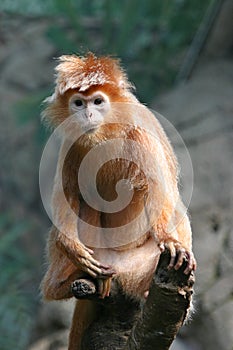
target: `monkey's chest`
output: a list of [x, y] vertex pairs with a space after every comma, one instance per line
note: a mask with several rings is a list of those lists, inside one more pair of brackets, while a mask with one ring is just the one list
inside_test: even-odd
[[82, 213], [85, 213], [85, 220], [89, 220], [94, 217], [95, 226], [106, 227], [118, 227], [128, 224], [140, 214], [144, 207], [145, 203], [145, 198], [147, 194], [147, 183], [145, 177], [134, 163], [126, 161], [119, 159], [121, 160], [107, 162], [100, 168], [95, 176], [89, 177], [87, 176], [83, 186], [80, 190], [83, 199], [82, 204]]
[[126, 197], [130, 198], [135, 194], [140, 191], [145, 191], [147, 187], [147, 180], [144, 174], [143, 174], [135, 163], [122, 159], [116, 159], [108, 162], [101, 167], [98, 172], [96, 178], [96, 186], [97, 190], [101, 197], [107, 201], [112, 201], [116, 200], [121, 195], [123, 202]]

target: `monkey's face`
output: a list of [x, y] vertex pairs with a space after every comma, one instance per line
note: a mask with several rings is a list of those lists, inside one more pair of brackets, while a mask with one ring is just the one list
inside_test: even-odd
[[75, 93], [70, 97], [69, 102], [69, 110], [71, 115], [77, 117], [77, 121], [81, 129], [85, 132], [93, 132], [98, 129], [98, 128], [103, 122], [106, 115], [110, 110], [110, 102], [108, 96], [101, 91], [96, 91], [89, 95], [83, 94], [79, 92]]

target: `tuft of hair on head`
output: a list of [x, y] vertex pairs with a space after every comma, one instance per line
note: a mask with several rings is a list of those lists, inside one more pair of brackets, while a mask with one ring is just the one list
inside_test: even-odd
[[96, 57], [91, 51], [86, 56], [68, 55], [63, 55], [58, 58], [59, 64], [55, 67], [56, 75], [56, 84], [54, 93], [43, 101], [46, 107], [42, 113], [42, 121], [47, 125], [54, 127], [64, 120], [64, 113], [66, 112], [63, 98], [69, 91], [74, 90], [84, 93], [94, 88], [102, 88], [105, 93], [110, 96], [113, 102], [136, 102], [137, 100], [135, 96], [131, 92], [134, 87], [128, 80], [127, 76], [120, 64], [120, 60], [107, 56]]
[[92, 86], [112, 85], [116, 89], [132, 90], [133, 86], [128, 80], [124, 70], [121, 68], [119, 60], [107, 56], [97, 57], [90, 51], [86, 56], [66, 55], [59, 57], [59, 63], [55, 69], [57, 74], [55, 94], [63, 94], [70, 89], [76, 89], [81, 92], [88, 90]]

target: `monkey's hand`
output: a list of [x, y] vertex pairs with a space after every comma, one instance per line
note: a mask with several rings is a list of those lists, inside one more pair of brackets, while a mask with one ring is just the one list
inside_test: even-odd
[[95, 259], [93, 257], [94, 252], [80, 242], [75, 242], [67, 237], [68, 236], [60, 233], [59, 239], [57, 239], [56, 245], [73, 263], [76, 266], [82, 271], [86, 273], [95, 279], [97, 279], [98, 285], [99, 286], [98, 290], [100, 297], [104, 298], [104, 297], [109, 295], [111, 286], [111, 280], [112, 276], [116, 273], [114, 269], [110, 266], [101, 263]]
[[103, 279], [103, 281], [106, 281], [114, 275], [116, 273], [115, 272], [110, 265], [105, 265], [101, 263], [92, 257], [93, 251], [86, 247], [84, 247], [76, 259], [76, 266], [77, 266], [83, 271], [90, 275], [91, 277], [99, 279]]
[[66, 237], [68, 236], [63, 234], [56, 242], [57, 247], [72, 261], [74, 265], [84, 272], [85, 272], [94, 278], [99, 278], [106, 279], [112, 277], [115, 272], [109, 265], [105, 265], [101, 263], [95, 259], [93, 257], [94, 252], [80, 242], [76, 242]]
[[115, 273], [111, 266], [101, 264], [90, 255], [89, 257], [81, 258], [80, 264], [81, 264], [80, 268], [91, 276], [97, 279], [98, 289], [98, 293], [102, 299], [103, 299], [110, 294], [112, 277]]
[[178, 270], [182, 265], [184, 260], [185, 262], [186, 260], [187, 266], [184, 271], [184, 272], [187, 276], [191, 271], [195, 271], [196, 269], [196, 261], [192, 252], [183, 247], [181, 243], [171, 237], [159, 243], [159, 247], [162, 253], [166, 248], [170, 251], [171, 258], [168, 267], [170, 269], [175, 268], [173, 269]]
[[83, 250], [84, 251], [80, 252], [80, 256], [78, 259], [78, 264], [80, 264], [80, 269], [85, 272], [87, 273], [94, 278], [97, 279], [98, 289], [98, 293], [102, 299], [109, 295], [110, 293], [112, 276], [116, 273], [114, 269], [110, 266], [109, 265], [105, 265], [101, 263], [92, 257], [93, 253], [93, 251], [87, 247], [83, 246]]
[[80, 269], [88, 274], [95, 279], [96, 279], [98, 288], [98, 293], [101, 299], [103, 299], [110, 294], [112, 276], [116, 273], [115, 271], [111, 266], [102, 264], [98, 261], [96, 260], [92, 257], [93, 253], [93, 251], [86, 247], [84, 247], [83, 251], [78, 258], [76, 265], [78, 265]]

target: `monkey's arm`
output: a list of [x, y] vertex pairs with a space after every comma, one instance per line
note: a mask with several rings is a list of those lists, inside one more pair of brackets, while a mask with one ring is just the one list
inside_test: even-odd
[[53, 214], [53, 222], [57, 229], [55, 239], [56, 247], [66, 256], [70, 259], [73, 264], [83, 271], [95, 278], [105, 278], [110, 277], [114, 274], [110, 267], [102, 264], [92, 257], [93, 251], [80, 242], [78, 238], [77, 223], [80, 206], [77, 193], [77, 187], [75, 182], [76, 176], [71, 172], [67, 173], [67, 168], [62, 166], [63, 162], [62, 160], [64, 151], [61, 149], [54, 185], [52, 202]]
[[113, 275], [113, 273], [110, 267], [102, 264], [96, 260], [92, 257], [93, 251], [87, 247], [78, 240], [77, 223], [77, 217], [76, 213], [78, 208], [78, 203], [73, 201], [68, 202], [62, 205], [63, 194], [55, 188], [53, 198], [54, 211], [53, 215], [55, 222], [56, 227], [58, 228], [57, 233], [55, 239], [57, 248], [62, 251], [64, 255], [68, 257], [71, 260], [73, 264], [83, 271], [95, 278], [105, 278]]

